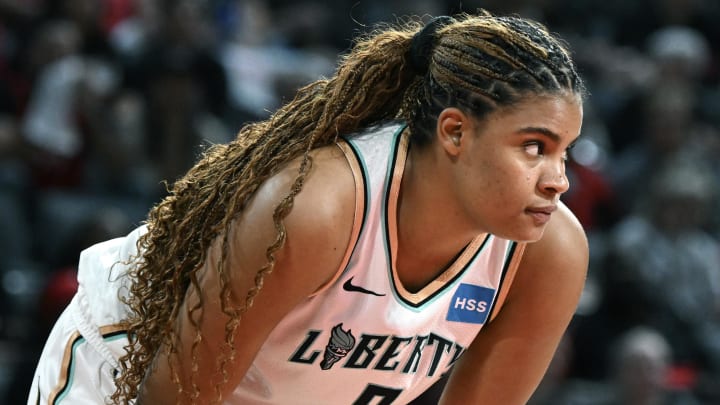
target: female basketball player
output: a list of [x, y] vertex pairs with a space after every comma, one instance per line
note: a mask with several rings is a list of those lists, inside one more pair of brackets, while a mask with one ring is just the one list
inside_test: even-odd
[[78, 293], [53, 330], [38, 366], [28, 403], [104, 403], [172, 404], [181, 403], [284, 404], [405, 404], [420, 394], [446, 373], [451, 373], [441, 403], [524, 404], [539, 382], [576, 307], [586, 272], [588, 250], [582, 227], [558, 198], [569, 187], [564, 168], [568, 149], [580, 133], [584, 89], [566, 48], [541, 25], [525, 19], [484, 15], [436, 18], [422, 29], [416, 22], [376, 32], [361, 40], [344, 59], [334, 77], [312, 83], [266, 121], [246, 125], [231, 144], [213, 146], [150, 213], [147, 224], [125, 237], [93, 246], [81, 254]]

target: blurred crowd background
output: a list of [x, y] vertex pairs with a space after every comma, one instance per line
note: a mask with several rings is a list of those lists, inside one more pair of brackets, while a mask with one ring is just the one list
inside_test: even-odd
[[591, 94], [586, 106], [583, 133], [567, 164], [572, 187], [563, 199], [579, 216], [591, 239], [591, 268], [579, 308], [543, 382], [532, 400], [533, 405], [594, 404], [720, 404], [720, 29], [720, 0], [560, 0], [416, 1], [357, 0], [346, 1], [260, 0], [0, 0], [0, 339], [0, 403], [24, 403], [38, 355], [52, 323], [76, 289], [75, 274], [79, 252], [90, 244], [124, 234], [144, 220], [147, 210], [165, 194], [166, 186], [190, 167], [203, 145], [230, 140], [243, 123], [263, 118], [289, 98], [298, 86], [333, 73], [338, 57], [350, 47], [352, 37], [377, 23], [413, 15], [440, 15], [485, 8], [494, 13], [522, 15], [540, 20], [568, 40]]

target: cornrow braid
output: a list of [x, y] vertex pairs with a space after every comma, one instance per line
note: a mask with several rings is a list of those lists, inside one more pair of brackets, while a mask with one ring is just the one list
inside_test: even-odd
[[[266, 120], [245, 125], [231, 143], [209, 146], [194, 166], [170, 188], [168, 196], [150, 210], [147, 220], [147, 231], [138, 242], [139, 257], [131, 265], [128, 275], [132, 282], [126, 297], [122, 298], [129, 311], [126, 321], [129, 342], [120, 361], [121, 369], [116, 378], [116, 390], [111, 398], [114, 403], [129, 404], [137, 397], [141, 383], [160, 351], [167, 355], [171, 378], [176, 384], [179, 397], [194, 404], [201, 395], [197, 386], [201, 319], [205, 303], [201, 300], [189, 308], [184, 307], [184, 299], [190, 291], [202, 298], [198, 271], [202, 268], [211, 246], [219, 242], [221, 253], [214, 267], [218, 273], [221, 309], [226, 318], [225, 339], [218, 362], [222, 379], [215, 387], [216, 401], [221, 402], [221, 387], [229, 381], [229, 373], [239, 345], [235, 338], [242, 316], [261, 291], [265, 277], [273, 271], [276, 252], [283, 246], [286, 236], [283, 220], [291, 210], [295, 196], [300, 192], [312, 164], [311, 149], [335, 143], [340, 134], [349, 134], [385, 120], [401, 118], [407, 121], [411, 131], [413, 144], [422, 145], [431, 141], [439, 112], [444, 108], [454, 106], [468, 109], [479, 119], [495, 109], [513, 104], [523, 95], [568, 92], [584, 94], [582, 83], [564, 45], [539, 24], [512, 17], [495, 17], [483, 12], [480, 16], [462, 15], [437, 20], [434, 26], [425, 30], [419, 18], [410, 18], [394, 26], [382, 26], [359, 38], [352, 50], [340, 60], [338, 70], [331, 78], [318, 80], [298, 90], [295, 97]], [[273, 219], [277, 237], [265, 251], [266, 264], [255, 272], [254, 285], [244, 297], [232, 297], [230, 272], [226, 263], [229, 256], [232, 225], [261, 184], [292, 160], [301, 158], [300, 168], [288, 194], [275, 208]], [[174, 321], [184, 310], [196, 334], [190, 350], [190, 381], [182, 381], [178, 369], [179, 338]]]
[[438, 114], [445, 108], [452, 106], [465, 109], [478, 119], [499, 108], [512, 105], [528, 94], [558, 94], [564, 92], [585, 96], [585, 88], [565, 44], [558, 38], [552, 35], [542, 24], [517, 17], [496, 17], [484, 12], [477, 16], [464, 14], [456, 18], [456, 23], [441, 27], [438, 31], [435, 45], [429, 56], [429, 68], [417, 90], [405, 101], [409, 125], [413, 135], [413, 143], [417, 145], [428, 144], [433, 137]]

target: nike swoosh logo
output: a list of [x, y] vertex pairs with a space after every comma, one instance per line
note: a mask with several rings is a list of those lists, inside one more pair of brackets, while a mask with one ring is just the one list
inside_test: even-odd
[[376, 292], [368, 290], [362, 287], [351, 284], [354, 277], [352, 277], [346, 281], [343, 285], [343, 289], [346, 291], [354, 292], [358, 292], [371, 295], [380, 296], [385, 296], [385, 294], [376, 293]]

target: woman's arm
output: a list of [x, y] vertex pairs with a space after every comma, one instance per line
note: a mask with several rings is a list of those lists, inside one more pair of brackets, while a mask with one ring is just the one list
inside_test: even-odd
[[[273, 272], [265, 277], [263, 285], [252, 306], [244, 313], [234, 336], [235, 359], [225, 367], [227, 382], [220, 387], [224, 396], [232, 391], [242, 379], [258, 351], [274, 327], [295, 306], [332, 278], [337, 271], [348, 247], [355, 211], [355, 187], [351, 171], [342, 153], [334, 146], [313, 152], [313, 166], [302, 191], [297, 195], [291, 212], [284, 221], [287, 233], [286, 243], [276, 254], [276, 262]], [[191, 345], [198, 338], [186, 312], [198, 302], [198, 293], [190, 289], [177, 324], [180, 340], [177, 369], [186, 393], [192, 393], [195, 384], [199, 403], [209, 403], [216, 398], [215, 388], [222, 379], [217, 361], [226, 338], [225, 326], [228, 318], [221, 312], [219, 279], [216, 264], [220, 254], [219, 243], [215, 242], [211, 248], [207, 262], [200, 274], [201, 294], [204, 310], [196, 359], [198, 369], [193, 380]], [[232, 293], [241, 302], [255, 283], [255, 274], [266, 262], [265, 251], [275, 241], [276, 233], [272, 217], [275, 206], [286, 196], [295, 177], [298, 166], [296, 162], [265, 183], [258, 191], [237, 221], [233, 229], [228, 260], [232, 279]], [[143, 404], [173, 404], [187, 402], [187, 396], [179, 397], [177, 384], [173, 383], [167, 356], [161, 353], [155, 361], [155, 367], [143, 383], [141, 397]]]
[[521, 405], [526, 403], [536, 388], [545, 372], [576, 308], [584, 284], [588, 262], [588, 249], [587, 240], [581, 226], [566, 206], [562, 205], [548, 225], [541, 240], [527, 246], [504, 306], [497, 317], [481, 331], [454, 369], [441, 399], [442, 405], [478, 403], [489, 405]]

